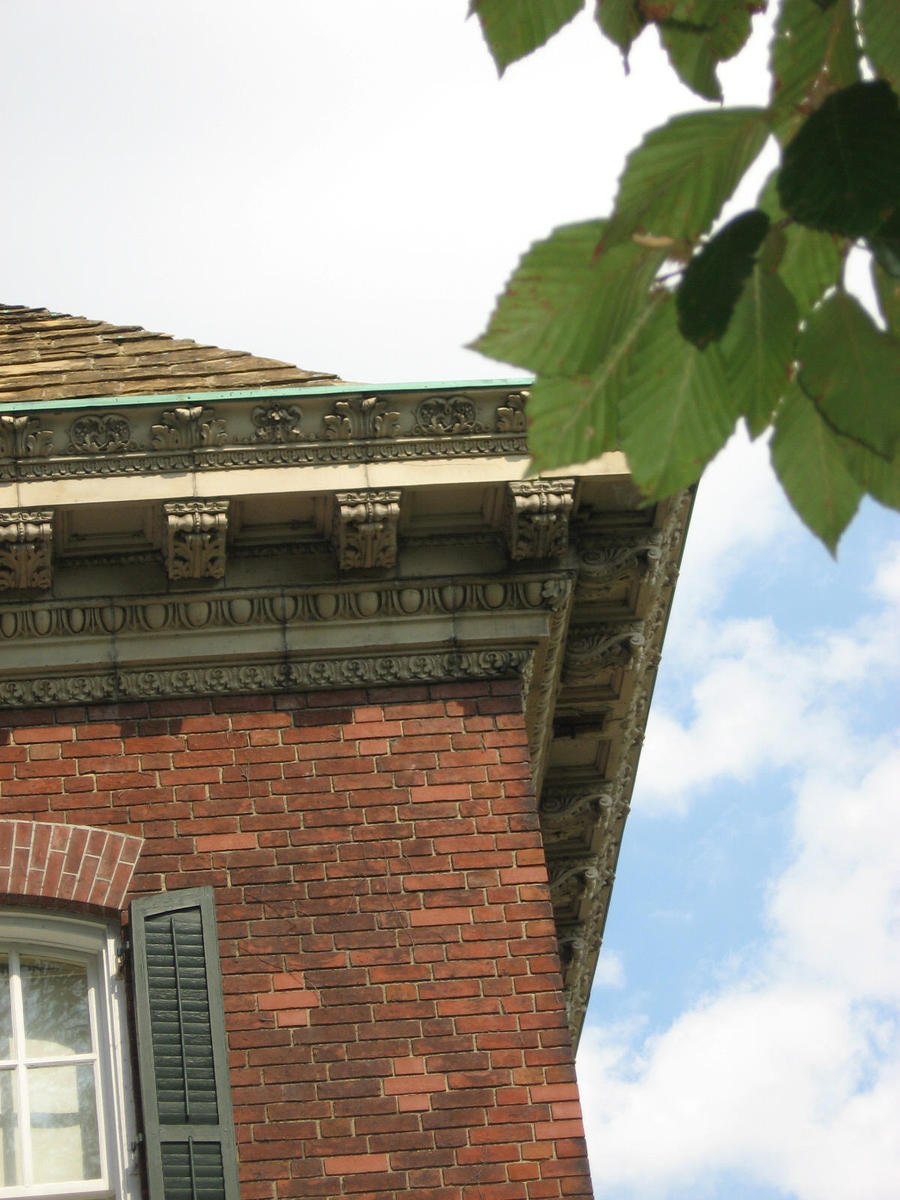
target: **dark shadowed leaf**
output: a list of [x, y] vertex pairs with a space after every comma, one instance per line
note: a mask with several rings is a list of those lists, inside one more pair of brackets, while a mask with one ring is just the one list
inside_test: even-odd
[[724, 444], [733, 429], [738, 416], [737, 406], [727, 384], [718, 346], [701, 352], [683, 338], [677, 329], [674, 299], [665, 297], [640, 337], [627, 383], [620, 400], [619, 427], [621, 442], [637, 485], [651, 497], [663, 497], [696, 481], [707, 463]]
[[558, 228], [549, 238], [533, 245], [520, 262], [498, 302], [485, 333], [472, 346], [496, 359], [552, 376], [590, 374], [615, 347], [636, 316], [650, 303], [649, 288], [664, 257], [664, 251], [624, 242], [598, 257], [594, 253], [606, 225], [596, 221]]
[[797, 335], [797, 307], [791, 294], [778, 275], [761, 261], [756, 264], [738, 302], [727, 331], [721, 342], [721, 350], [729, 383], [737, 405], [744, 416], [752, 437], [759, 436], [768, 426], [779, 398], [787, 388]]
[[837, 0], [825, 10], [813, 0], [783, 0], [776, 22], [770, 57], [772, 116], [773, 129], [782, 142], [789, 140], [796, 132], [809, 112], [831, 91], [850, 85], [859, 79], [859, 54], [856, 42], [852, 0]]
[[874, 258], [871, 267], [873, 283], [878, 301], [879, 308], [889, 331], [900, 338], [900, 281], [887, 273]]
[[892, 458], [900, 448], [900, 404], [898, 400], [898, 382], [900, 378], [900, 340], [879, 330], [857, 300], [840, 291], [831, 296], [813, 311], [799, 340], [797, 353], [800, 364], [800, 384], [838, 433], [857, 440], [885, 458]]
[[603, 32], [621, 51], [626, 60], [632, 44], [646, 26], [646, 21], [641, 12], [639, 0], [597, 0], [595, 15], [598, 24]]
[[779, 199], [786, 212], [805, 226], [855, 238], [875, 234], [893, 212], [900, 199], [900, 109], [896, 95], [885, 81], [858, 83], [830, 95], [808, 119], [784, 151], [777, 184]]
[[826, 545], [834, 555], [841, 535], [856, 511], [862, 496], [862, 488], [849, 471], [839, 439], [817, 412], [815, 406], [795, 382], [788, 390], [775, 416], [773, 437], [770, 448], [773, 467], [793, 507], [803, 521]]
[[710, 226], [744, 174], [759, 153], [769, 133], [765, 110], [748, 107], [691, 113], [673, 118], [665, 125], [650, 132], [628, 158], [619, 185], [615, 208], [603, 241], [609, 246], [636, 232], [693, 241]]
[[864, 49], [877, 74], [891, 83], [895, 90], [900, 90], [900, 14], [898, 10], [897, 0], [860, 0], [859, 13]]
[[760, 210], [751, 210], [734, 218], [695, 254], [688, 265], [676, 294], [676, 304], [679, 328], [683, 336], [700, 348], [723, 336], [745, 283], [753, 268], [755, 257], [769, 229], [769, 217]]
[[582, 9], [584, 0], [471, 0], [470, 12], [477, 16], [490, 51], [500, 74], [512, 63], [524, 57], [545, 43]]
[[620, 339], [610, 350], [598, 368], [589, 375], [562, 377], [540, 376], [532, 388], [528, 404], [529, 446], [536, 469], [543, 470], [585, 461], [617, 446], [619, 401], [634, 363], [634, 357], [641, 333], [652, 318], [656, 307], [664, 298], [658, 293], [650, 303], [635, 312], [631, 323], [622, 329]]

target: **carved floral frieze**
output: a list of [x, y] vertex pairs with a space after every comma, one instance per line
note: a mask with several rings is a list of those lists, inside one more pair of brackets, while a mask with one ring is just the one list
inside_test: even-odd
[[116, 413], [87, 413], [75, 419], [69, 429], [69, 444], [72, 451], [79, 454], [104, 454], [129, 452], [135, 448], [131, 433], [130, 423], [123, 415]]
[[0, 458], [17, 459], [29, 459], [47, 455], [52, 449], [53, 431], [44, 427], [39, 417], [31, 415], [21, 415], [6, 413], [0, 415]]
[[170, 450], [189, 451], [205, 447], [220, 445], [227, 441], [226, 421], [216, 415], [214, 409], [200, 404], [170, 408], [162, 412], [158, 423], [151, 426], [151, 447], [156, 450]]
[[396, 434], [400, 418], [399, 411], [390, 407], [390, 403], [386, 398], [374, 396], [362, 397], [352, 396], [334, 401], [332, 412], [323, 418], [323, 437], [328, 440], [347, 439], [387, 438]]

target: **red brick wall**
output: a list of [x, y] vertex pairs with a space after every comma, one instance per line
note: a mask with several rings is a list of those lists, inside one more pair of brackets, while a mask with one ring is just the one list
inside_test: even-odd
[[145, 837], [130, 894], [211, 884], [216, 890], [243, 1200], [346, 1196], [489, 1200], [590, 1195], [570, 1042], [565, 1023], [548, 887], [528, 769], [527, 745], [516, 684], [482, 683], [336, 694], [159, 702], [0, 715], [0, 816], [62, 821]]

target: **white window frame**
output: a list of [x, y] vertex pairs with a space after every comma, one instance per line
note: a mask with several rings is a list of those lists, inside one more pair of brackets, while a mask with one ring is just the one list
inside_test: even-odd
[[8, 909], [0, 911], [0, 950], [10, 947], [22, 953], [45, 953], [86, 964], [92, 993], [91, 1014], [94, 1020], [98, 1055], [99, 1113], [99, 1144], [102, 1178], [100, 1182], [35, 1184], [0, 1187], [0, 1200], [126, 1200], [139, 1200], [140, 1184], [135, 1151], [137, 1135], [132, 1102], [133, 1095], [128, 1047], [127, 1001], [125, 985], [118, 973], [121, 930], [114, 923], [39, 911]]

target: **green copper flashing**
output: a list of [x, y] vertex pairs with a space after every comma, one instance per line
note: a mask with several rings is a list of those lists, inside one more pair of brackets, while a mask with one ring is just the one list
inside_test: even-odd
[[163, 393], [4, 402], [0, 404], [0, 413], [51, 411], [143, 406], [169, 404], [174, 406], [223, 401], [264, 399], [276, 396], [289, 396], [294, 397], [370, 393], [383, 395], [434, 391], [442, 393], [480, 389], [527, 388], [533, 383], [533, 377], [522, 377], [514, 379], [476, 380], [374, 384], [337, 384], [318, 386], [293, 386], [181, 393]]

